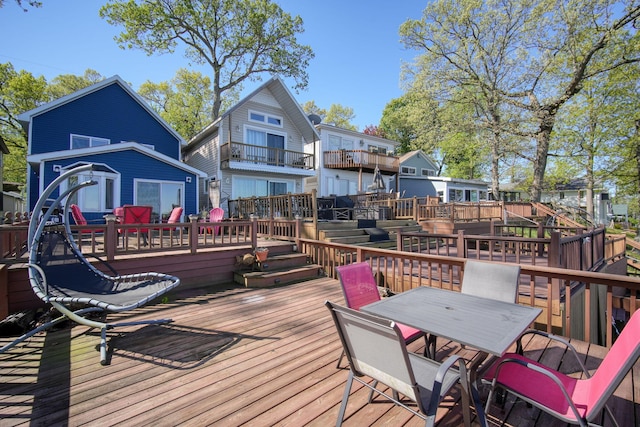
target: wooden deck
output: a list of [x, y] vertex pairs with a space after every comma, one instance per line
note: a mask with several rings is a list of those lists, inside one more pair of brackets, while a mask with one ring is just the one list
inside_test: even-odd
[[[66, 327], [34, 337], [0, 357], [0, 425], [73, 425], [146, 425], [161, 426], [182, 425], [321, 426], [334, 425], [347, 376], [347, 369], [335, 369], [340, 350], [339, 339], [323, 301], [327, 299], [343, 304], [343, 298], [337, 281], [323, 278], [291, 285], [265, 289], [248, 289], [230, 285], [209, 289], [178, 289], [168, 301], [137, 310], [133, 316], [115, 315], [110, 317], [130, 320], [171, 317], [175, 322], [164, 326], [138, 326], [112, 330], [109, 335], [112, 356], [110, 366], [100, 366], [97, 348], [99, 333], [82, 326]], [[379, 425], [423, 425], [422, 421], [405, 410], [380, 399], [375, 403], [366, 405], [367, 391], [355, 384], [348, 407], [346, 426]], [[610, 402], [622, 426], [638, 425], [640, 418], [640, 367], [639, 363]], [[509, 399], [504, 413], [494, 406], [488, 415], [492, 425], [499, 425], [498, 420], [507, 417], [507, 426], [552, 426], [561, 424], [520, 402], [515, 404]], [[525, 343], [528, 355], [570, 371], [575, 366], [563, 359], [563, 352], [557, 347], [545, 347], [546, 341], [538, 339]], [[462, 421], [457, 392], [455, 398], [447, 398], [438, 414], [438, 426], [459, 426]], [[606, 348], [575, 342], [591, 370], [597, 366]], [[440, 357], [450, 353], [470, 353], [441, 338], [438, 342]], [[420, 340], [410, 345], [412, 351], [420, 351], [424, 341]], [[10, 340], [2, 337], [0, 345]]]

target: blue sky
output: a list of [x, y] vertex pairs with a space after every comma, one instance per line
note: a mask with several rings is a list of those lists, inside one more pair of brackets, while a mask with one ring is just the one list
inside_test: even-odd
[[[334, 103], [353, 108], [356, 116], [353, 122], [362, 131], [368, 124], [378, 124], [385, 105], [392, 99], [401, 96], [400, 79], [401, 64], [412, 60], [414, 53], [405, 50], [399, 41], [398, 28], [407, 19], [419, 19], [427, 1], [401, 0], [394, 2], [380, 0], [346, 1], [277, 0], [283, 9], [293, 15], [300, 15], [304, 22], [305, 33], [298, 37], [299, 42], [310, 45], [316, 54], [309, 67], [309, 86], [307, 90], [293, 94], [300, 104], [313, 99], [319, 107], [327, 109]], [[41, 8], [22, 12], [12, 0], [7, 0], [0, 12], [0, 63], [11, 62], [16, 70], [25, 70], [49, 80], [60, 74], [82, 74], [90, 67], [106, 77], [118, 74], [136, 89], [145, 81], [161, 82], [171, 79], [179, 68], [190, 68], [189, 62], [181, 54], [148, 56], [138, 50], [121, 50], [112, 38], [120, 31], [98, 16], [98, 11], [106, 0], [44, 0]], [[248, 82], [244, 88], [243, 95], [255, 89], [260, 83]], [[197, 68], [200, 72], [207, 73], [207, 68]]]

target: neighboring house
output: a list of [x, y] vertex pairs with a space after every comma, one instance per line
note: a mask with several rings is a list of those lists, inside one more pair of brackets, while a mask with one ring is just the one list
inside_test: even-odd
[[438, 176], [435, 175], [438, 169], [434, 162], [421, 150], [414, 150], [399, 157], [400, 169], [398, 187], [400, 197], [404, 198], [432, 196], [439, 197], [439, 201], [443, 203], [460, 202], [475, 202], [488, 200], [487, 182], [479, 180], [470, 180]]
[[274, 76], [219, 117], [189, 141], [183, 150], [185, 163], [205, 172], [206, 176], [200, 187], [201, 198], [200, 209], [205, 212], [214, 207], [223, 207], [229, 216], [227, 201], [258, 196], [271, 196], [303, 192], [303, 178], [315, 176], [313, 153], [305, 153], [305, 144], [313, 144], [320, 138], [300, 106], [280, 78]]
[[[304, 191], [309, 192], [316, 188], [318, 197], [326, 197], [331, 195], [342, 196], [374, 191], [396, 191], [396, 187], [390, 185], [390, 178], [398, 173], [399, 164], [395, 152], [399, 144], [398, 142], [326, 124], [320, 123], [315, 125], [321, 137], [318, 144], [307, 144], [306, 151], [315, 154], [317, 170], [315, 176], [305, 179]], [[374, 174], [377, 166], [384, 183], [384, 188], [376, 188], [374, 184]]]
[[27, 172], [27, 207], [32, 210], [39, 196], [46, 186], [63, 172], [78, 165], [92, 163], [99, 167], [91, 176], [99, 184], [81, 190], [71, 202], [78, 204], [88, 220], [102, 218], [116, 207], [127, 204], [153, 205], [154, 220], [168, 215], [174, 205], [183, 206], [185, 216], [198, 213], [198, 182], [203, 173], [181, 162], [181, 145], [185, 142], [129, 85], [117, 75], [93, 85], [22, 114], [18, 118], [28, 135]]
[[[558, 183], [552, 188], [545, 186], [541, 194], [540, 202], [551, 204], [557, 207], [562, 206], [586, 211], [587, 205], [586, 201], [587, 187], [587, 181], [583, 178], [576, 178], [564, 183]], [[593, 192], [594, 222], [597, 224], [606, 224], [610, 218], [607, 214], [611, 214], [611, 205], [608, 191], [606, 191], [600, 183], [596, 183]]]

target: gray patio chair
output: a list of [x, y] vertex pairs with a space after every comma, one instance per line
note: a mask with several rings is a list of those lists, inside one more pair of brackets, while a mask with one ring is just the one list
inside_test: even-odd
[[[65, 221], [60, 225], [51, 225], [50, 216], [70, 197], [82, 188], [96, 184], [96, 181], [89, 180], [71, 187], [64, 191], [58, 190], [59, 195], [38, 221], [35, 217], [30, 221], [28, 234], [29, 256], [28, 270], [31, 287], [37, 296], [60, 312], [61, 316], [32, 330], [0, 349], [1, 353], [41, 331], [45, 330], [66, 319], [101, 330], [100, 354], [102, 365], [107, 364], [106, 331], [116, 327], [146, 324], [169, 323], [172, 319], [164, 319], [114, 323], [86, 318], [86, 314], [94, 312], [120, 312], [132, 310], [145, 304], [179, 285], [180, 281], [177, 277], [161, 273], [149, 272], [135, 274], [119, 275], [112, 270], [113, 275], [105, 274], [89, 262], [79, 249], [73, 238], [69, 223]], [[47, 187], [36, 204], [33, 212], [41, 212], [47, 199], [59, 186], [73, 175], [92, 170], [94, 166], [89, 164], [75, 168], [62, 174]], [[63, 218], [68, 218], [68, 206], [65, 206]]]
[[[405, 341], [396, 323], [390, 320], [370, 315], [326, 301], [325, 303], [332, 315], [348, 360], [350, 369], [336, 425], [340, 426], [343, 421], [353, 381], [357, 381], [374, 392], [385, 397], [425, 420], [426, 426], [434, 426], [437, 408], [443, 399], [459, 381], [462, 385], [462, 406], [465, 425], [470, 425], [469, 392], [466, 367], [463, 359], [456, 355], [450, 357], [442, 364], [414, 353], [407, 351]], [[486, 426], [483, 409], [475, 390], [471, 390], [481, 424]], [[399, 392], [417, 404], [417, 410], [410, 407], [397, 398]], [[390, 394], [378, 389], [378, 382], [392, 388]], [[363, 377], [368, 377], [374, 381], [367, 380]], [[459, 368], [453, 366], [457, 363]]]
[[[503, 264], [493, 263], [471, 260], [466, 260], [463, 275], [461, 286], [461, 293], [507, 302], [515, 303], [517, 300], [520, 271], [520, 266], [516, 264]], [[428, 354], [435, 359], [436, 353], [437, 341], [437, 336], [432, 335], [428, 336], [429, 348]]]

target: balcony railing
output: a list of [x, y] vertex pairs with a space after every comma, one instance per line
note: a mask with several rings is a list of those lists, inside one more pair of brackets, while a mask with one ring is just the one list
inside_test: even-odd
[[333, 151], [326, 151], [323, 153], [324, 157], [324, 167], [333, 169], [354, 170], [362, 170], [366, 172], [374, 172], [376, 165], [381, 172], [397, 173], [399, 169], [399, 158], [395, 156], [384, 155], [363, 150], [337, 150]]
[[222, 167], [229, 167], [229, 161], [240, 162], [251, 164], [260, 164], [281, 167], [288, 167], [309, 170], [314, 169], [314, 155], [302, 152], [294, 151], [271, 147], [252, 145], [242, 143], [232, 142], [221, 145], [221, 155]]

